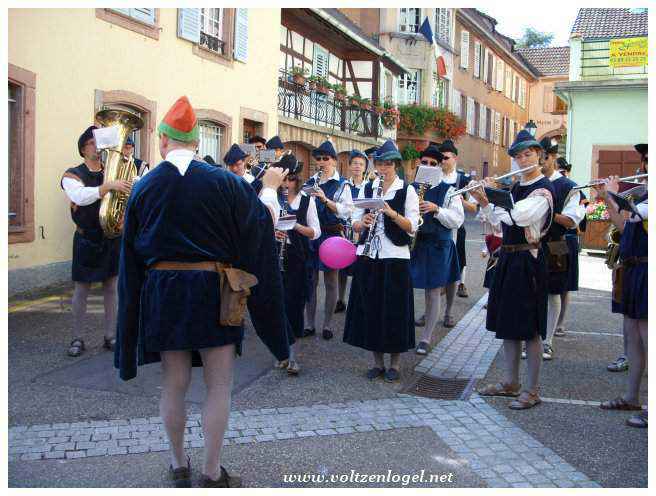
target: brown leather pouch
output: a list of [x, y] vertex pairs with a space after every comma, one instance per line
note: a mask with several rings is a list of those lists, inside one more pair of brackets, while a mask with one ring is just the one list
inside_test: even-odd
[[565, 240], [559, 240], [557, 241], [551, 241], [546, 243], [548, 249], [547, 262], [549, 272], [553, 273], [560, 272], [566, 272], [568, 269], [568, 259], [569, 249]]
[[624, 271], [625, 269], [621, 264], [612, 270], [612, 300], [616, 303], [622, 303], [622, 293], [623, 287]]
[[217, 264], [217, 271], [219, 275], [220, 305], [220, 309], [219, 324], [226, 326], [241, 326], [243, 321], [248, 297], [251, 293], [250, 288], [254, 286], [258, 283], [256, 276], [245, 271], [238, 269], [224, 266]]

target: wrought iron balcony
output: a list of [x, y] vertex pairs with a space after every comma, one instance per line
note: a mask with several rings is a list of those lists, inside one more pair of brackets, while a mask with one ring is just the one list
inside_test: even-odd
[[383, 131], [379, 116], [375, 111], [348, 105], [348, 100], [342, 100], [329, 93], [325, 95], [316, 89], [310, 89], [309, 83], [298, 84], [294, 81], [291, 72], [279, 71], [278, 108], [280, 115], [327, 128], [332, 131], [341, 131], [367, 137], [377, 138], [382, 135]]

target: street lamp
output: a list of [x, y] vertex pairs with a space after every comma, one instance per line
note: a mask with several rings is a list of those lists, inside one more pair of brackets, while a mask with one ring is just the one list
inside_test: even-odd
[[526, 122], [525, 129], [532, 135], [530, 136], [535, 137], [537, 129], [537, 126], [533, 120], [531, 119], [527, 124]]

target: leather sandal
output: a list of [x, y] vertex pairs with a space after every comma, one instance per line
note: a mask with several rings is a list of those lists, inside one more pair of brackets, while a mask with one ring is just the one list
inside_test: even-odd
[[169, 478], [174, 484], [174, 488], [191, 488], [191, 476], [190, 459], [187, 455], [187, 466], [180, 467], [175, 469], [174, 470], [171, 464], [169, 467]]
[[241, 477], [229, 475], [225, 468], [221, 465], [220, 470], [221, 474], [219, 480], [214, 480], [204, 474], [202, 474], [200, 482], [200, 487], [205, 488], [238, 488], [242, 487], [242, 481]]
[[515, 410], [521, 410], [533, 408], [542, 402], [539, 396], [536, 392], [532, 392], [523, 390], [517, 399], [513, 401], [509, 404], [509, 408]]
[[453, 316], [449, 315], [445, 315], [444, 317], [443, 326], [447, 328], [451, 328], [455, 327], [456, 323], [456, 322]]
[[274, 368], [277, 369], [287, 369], [287, 368], [289, 364], [289, 360], [283, 360], [281, 361], [275, 361], [274, 364]]
[[79, 338], [76, 338], [71, 341], [68, 351], [68, 356], [72, 357], [76, 357], [80, 356], [85, 349], [85, 345], [83, 340]]
[[294, 376], [298, 375], [301, 369], [300, 366], [297, 361], [293, 360], [289, 360], [287, 368], [286, 368], [288, 375], [292, 375]]
[[599, 405], [601, 409], [610, 410], [633, 411], [638, 411], [642, 410], [642, 406], [638, 404], [634, 404], [627, 402], [623, 397], [617, 397], [617, 398], [603, 402]]
[[495, 384], [489, 384], [483, 388], [478, 390], [478, 394], [482, 396], [491, 396], [512, 397], [516, 397], [520, 395], [521, 387], [519, 384], [514, 388], [510, 385], [499, 382]]

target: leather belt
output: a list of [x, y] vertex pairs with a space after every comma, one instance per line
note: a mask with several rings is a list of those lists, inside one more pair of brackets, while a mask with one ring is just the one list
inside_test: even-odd
[[187, 271], [194, 270], [218, 272], [220, 268], [229, 268], [229, 265], [218, 262], [212, 262], [208, 261], [200, 262], [183, 262], [163, 261], [159, 261], [148, 267], [151, 270], [174, 270]]
[[540, 246], [539, 243], [527, 243], [525, 244], [518, 244], [502, 245], [501, 250], [508, 253], [512, 253], [531, 250], [534, 249], [539, 249]]

